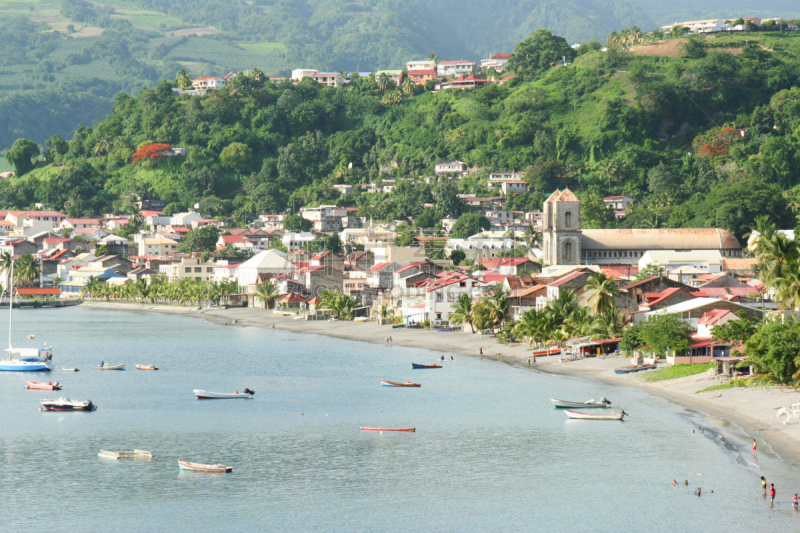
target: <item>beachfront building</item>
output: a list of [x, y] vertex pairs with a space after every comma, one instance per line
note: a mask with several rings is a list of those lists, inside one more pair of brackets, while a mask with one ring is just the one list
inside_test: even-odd
[[727, 230], [710, 228], [692, 229], [581, 229], [581, 202], [569, 189], [555, 191], [544, 203], [542, 239], [545, 265], [565, 265], [590, 264], [644, 266], [642, 259], [647, 251], [659, 252], [663, 251], [680, 253], [717, 252], [721, 258], [741, 258], [742, 249], [737, 238]]
[[191, 279], [199, 281], [209, 281], [212, 276], [217, 265], [215, 262], [205, 262], [199, 257], [182, 257], [179, 261], [163, 264], [159, 266], [159, 273], [164, 276], [170, 282], [182, 279]]
[[289, 273], [293, 271], [297, 270], [296, 266], [288, 260], [286, 253], [275, 249], [270, 249], [259, 253], [240, 265], [236, 270], [235, 276], [238, 282], [239, 286], [244, 288], [247, 292], [254, 292], [258, 284], [262, 282], [265, 277], [267, 278]]
[[421, 291], [420, 295], [415, 297], [410, 295], [403, 297], [401, 311], [405, 324], [418, 323], [425, 320], [447, 322], [455, 309], [455, 303], [461, 294], [468, 294], [472, 299], [477, 298], [487, 285], [475, 278], [463, 273], [453, 271], [446, 274], [422, 281], [419, 285]]

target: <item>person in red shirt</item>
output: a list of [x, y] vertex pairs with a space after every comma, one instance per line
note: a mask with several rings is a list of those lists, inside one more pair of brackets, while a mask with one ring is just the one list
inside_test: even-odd
[[774, 485], [774, 483], [771, 483], [770, 486], [770, 492], [769, 490], [771, 502], [771, 506], [773, 505], [776, 492]]
[[792, 499], [793, 505], [793, 507], [797, 508], [798, 506], [798, 496], [796, 493]]

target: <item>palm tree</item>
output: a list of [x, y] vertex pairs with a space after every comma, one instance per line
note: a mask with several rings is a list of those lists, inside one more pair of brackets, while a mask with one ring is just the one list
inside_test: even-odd
[[433, 61], [438, 63], [439, 58], [438, 57], [436, 53], [431, 53], [428, 58], [428, 60]]
[[472, 327], [473, 320], [472, 311], [473, 311], [472, 298], [466, 293], [462, 293], [456, 300], [453, 307], [454, 311], [449, 318], [449, 322], [454, 325], [465, 325]]
[[527, 248], [530, 250], [541, 245], [542, 237], [541, 233], [536, 231], [533, 225], [531, 225], [526, 227], [524, 232], [523, 239]]
[[13, 260], [13, 256], [8, 252], [3, 252], [0, 256], [0, 273], [5, 273], [5, 282], [4, 284], [7, 289], [10, 285], [10, 273], [12, 265]]
[[614, 310], [602, 314], [595, 317], [594, 321], [590, 324], [589, 332], [591, 340], [608, 339], [615, 338], [621, 335], [624, 327], [627, 323], [627, 318], [624, 313], [618, 310]]
[[180, 89], [192, 89], [192, 81], [185, 69], [181, 69], [178, 73], [176, 79], [176, 83]]
[[529, 338], [529, 345], [533, 344], [534, 340], [540, 340], [543, 323], [547, 320], [544, 316], [536, 311], [536, 309], [530, 309], [521, 315], [519, 322], [515, 325], [513, 333], [517, 338]]
[[406, 77], [406, 78], [402, 83], [401, 87], [404, 93], [408, 95], [414, 94], [413, 93], [416, 85], [415, 82], [408, 77]]
[[30, 254], [22, 255], [16, 262], [15, 269], [15, 281], [25, 285], [34, 286], [38, 285], [41, 271], [41, 267], [38, 258]]
[[391, 84], [391, 80], [387, 73], [383, 72], [378, 76], [377, 83], [379, 90], [383, 92], [387, 90]]
[[252, 69], [252, 70], [250, 75], [252, 79], [258, 82], [263, 82], [266, 78], [264, 72], [257, 68]]
[[499, 327], [505, 320], [509, 312], [510, 292], [503, 290], [500, 285], [496, 285], [488, 290], [481, 298], [481, 300], [476, 307], [476, 311], [482, 319], [481, 321], [493, 328]]
[[590, 276], [588, 282], [583, 288], [584, 291], [588, 291], [590, 295], [588, 300], [592, 311], [595, 315], [599, 315], [605, 312], [614, 310], [616, 306], [614, 298], [619, 296], [620, 292], [618, 287], [614, 282], [614, 277], [608, 278], [603, 271], [594, 273]]
[[257, 288], [255, 297], [260, 300], [264, 302], [266, 309], [270, 309], [274, 300], [279, 296], [279, 292], [275, 286], [267, 279], [262, 285]]

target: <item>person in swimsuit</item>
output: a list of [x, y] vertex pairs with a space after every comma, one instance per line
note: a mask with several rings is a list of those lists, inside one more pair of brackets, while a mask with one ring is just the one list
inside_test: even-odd
[[756, 454], [757, 452], [757, 444], [755, 439], [753, 439], [753, 443], [752, 450], [753, 454]]
[[673, 480], [672, 485], [678, 485], [678, 482], [675, 480]]
[[770, 505], [773, 506], [776, 493], [776, 491], [774, 485], [774, 483], [771, 483], [770, 486]]
[[761, 480], [763, 492], [763, 495], [766, 496], [767, 487], [767, 483], [765, 478], [763, 477], [765, 476], [761, 476]]
[[797, 508], [798, 506], [798, 497], [797, 492], [792, 499], [793, 505], [793, 507]]

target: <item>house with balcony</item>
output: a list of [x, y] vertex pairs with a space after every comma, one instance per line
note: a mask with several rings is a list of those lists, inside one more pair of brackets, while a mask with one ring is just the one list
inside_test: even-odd
[[526, 181], [505, 181], [501, 183], [501, 191], [504, 196], [510, 196], [516, 194], [522, 194], [526, 193], [528, 189]]
[[486, 284], [466, 274], [459, 272], [443, 272], [440, 276], [420, 282], [421, 294], [417, 297], [404, 297], [401, 311], [405, 324], [419, 323], [427, 319], [433, 322], [439, 321], [443, 322], [448, 321], [455, 309], [455, 304], [461, 294], [468, 294], [473, 300], [486, 288]]
[[407, 73], [408, 77], [417, 85], [425, 85], [429, 81], [434, 81], [438, 79], [438, 75], [436, 70], [432, 69], [421, 69], [417, 70], [408, 70]]
[[325, 86], [333, 88], [338, 88], [343, 86], [346, 82], [344, 76], [340, 73], [335, 72], [331, 73], [320, 72], [315, 74], [311, 77], [318, 83]]
[[492, 69], [499, 73], [504, 71], [509, 60], [512, 54], [493, 54], [488, 58], [480, 60], [480, 68], [482, 71]]
[[222, 76], [214, 77], [203, 77], [195, 79], [192, 82], [193, 89], [199, 91], [206, 91], [210, 89], [220, 89], [225, 87], [233, 77], [237, 76], [237, 72], [230, 72]]
[[465, 162], [457, 160], [445, 160], [435, 163], [435, 175], [454, 174], [463, 175], [467, 170], [467, 165]]
[[161, 265], [159, 267], [159, 273], [167, 278], [170, 282], [175, 280], [186, 279], [191, 279], [199, 281], [209, 281], [218, 265], [214, 262], [203, 261], [201, 257], [183, 257], [178, 261]]
[[309, 77], [313, 78], [320, 71], [313, 69], [305, 69], [301, 68], [292, 70], [291, 77], [292, 82], [299, 82], [304, 78]]
[[403, 70], [380, 70], [375, 72], [374, 78], [377, 83], [381, 76], [384, 74], [397, 86], [399, 87], [403, 81]]
[[470, 75], [474, 73], [476, 68], [476, 64], [474, 61], [462, 60], [457, 60], [453, 61], [442, 61], [437, 64], [437, 74], [440, 76], [455, 76], [457, 77]]

